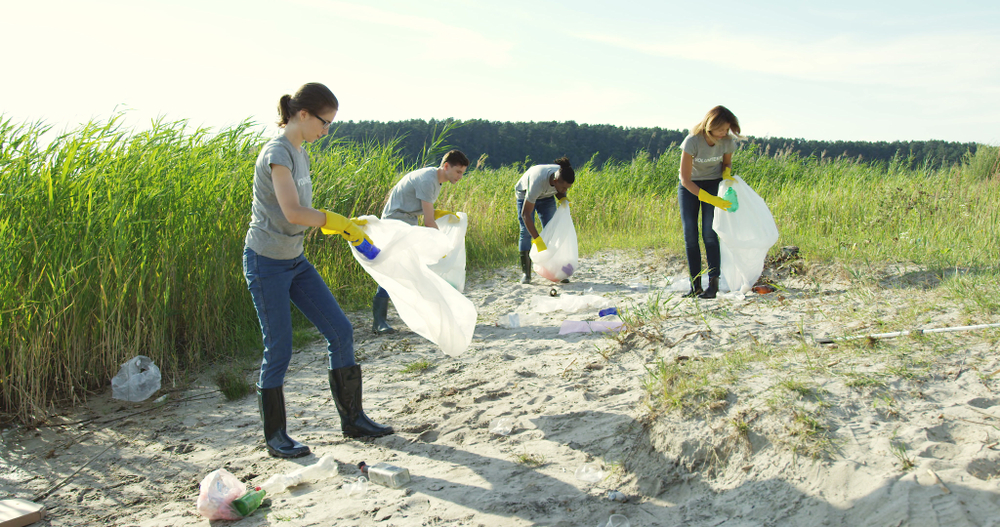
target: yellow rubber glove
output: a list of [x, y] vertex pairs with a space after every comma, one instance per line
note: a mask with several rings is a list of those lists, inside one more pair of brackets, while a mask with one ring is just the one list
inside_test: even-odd
[[722, 173], [722, 178], [731, 182], [735, 184], [736, 180], [732, 177], [731, 172], [731, 168], [727, 166], [728, 167], [725, 167]]
[[542, 252], [548, 249], [543, 240], [542, 240], [540, 236], [533, 239], [532, 242], [536, 248], [538, 252]]
[[367, 220], [357, 219], [349, 219], [343, 216], [329, 211], [323, 210], [326, 215], [327, 221], [325, 225], [321, 227], [321, 231], [325, 234], [338, 234], [355, 246], [359, 245], [366, 240], [371, 244], [371, 239], [364, 233], [360, 226], [367, 224]]
[[442, 209], [436, 209], [434, 212], [434, 219], [437, 220], [445, 216], [451, 216], [448, 221], [451, 223], [460, 223], [461, 221], [459, 217], [454, 212]]
[[732, 205], [732, 203], [728, 201], [713, 195], [707, 192], [703, 189], [701, 189], [698, 195], [698, 199], [703, 202], [710, 204], [727, 211]]
[[568, 206], [571, 202], [568, 197], [564, 197], [558, 200], [558, 205], [556, 206]]

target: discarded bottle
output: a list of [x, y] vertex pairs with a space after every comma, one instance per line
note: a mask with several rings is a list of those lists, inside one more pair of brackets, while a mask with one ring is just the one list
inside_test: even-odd
[[307, 483], [322, 480], [337, 475], [337, 463], [331, 454], [326, 454], [318, 461], [312, 465], [297, 469], [287, 474], [277, 474], [272, 476], [261, 485], [261, 488], [271, 495], [285, 491], [288, 487], [292, 487], [303, 483]]
[[374, 260], [380, 252], [380, 250], [366, 239], [362, 239], [360, 243], [354, 246], [356, 250], [366, 257], [369, 260]]
[[231, 503], [232, 508], [236, 511], [236, 513], [243, 517], [249, 516], [251, 514], [260, 506], [266, 492], [259, 487], [257, 487], [253, 490], [249, 491], [245, 494]]
[[729, 212], [735, 212], [738, 210], [739, 206], [737, 194], [734, 188], [732, 186], [724, 193], [723, 199], [730, 202], [731, 206], [726, 210]]
[[399, 467], [386, 463], [380, 463], [369, 467], [363, 460], [358, 466], [362, 473], [367, 476], [368, 480], [377, 484], [392, 488], [399, 488], [410, 482], [410, 475], [406, 468]]
[[612, 315], [618, 315], [618, 311], [616, 307], [610, 307], [612, 308], [607, 308], [600, 310], [598, 314], [602, 317]]
[[619, 491], [615, 490], [609, 490], [605, 498], [609, 500], [625, 503], [624, 502], [628, 501], [628, 497], [623, 493]]
[[756, 285], [752, 288], [755, 293], [760, 294], [767, 294], [775, 291], [774, 287], [768, 284], [762, 284], [760, 285]]

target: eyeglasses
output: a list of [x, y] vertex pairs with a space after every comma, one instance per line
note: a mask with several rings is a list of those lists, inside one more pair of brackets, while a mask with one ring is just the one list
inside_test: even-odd
[[328, 129], [331, 125], [333, 121], [328, 121], [324, 119], [318, 115], [314, 113], [313, 112], [314, 117], [321, 121], [322, 125], [324, 129]]

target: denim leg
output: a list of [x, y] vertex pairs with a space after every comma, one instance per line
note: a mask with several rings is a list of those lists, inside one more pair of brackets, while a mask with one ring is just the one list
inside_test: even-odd
[[518, 197], [516, 205], [516, 215], [518, 219], [520, 229], [519, 234], [519, 252], [526, 252], [530, 250], [531, 246], [531, 237], [527, 230], [521, 213], [525, 199]]
[[275, 388], [283, 385], [284, 376], [291, 358], [292, 346], [291, 310], [289, 290], [294, 274], [292, 267], [294, 260], [276, 260], [257, 255], [250, 247], [245, 247], [243, 262], [245, 276], [258, 316], [262, 333], [264, 349], [260, 372], [259, 384], [261, 388]]
[[701, 255], [698, 234], [698, 215], [701, 201], [681, 184], [678, 188], [678, 202], [682, 223], [686, 255], [689, 269], [689, 276], [694, 277], [701, 273]]
[[[717, 233], [713, 230], [714, 215], [716, 211], [716, 207], [707, 203], [701, 203], [702, 221], [701, 233], [705, 248], [706, 258], [708, 266], [708, 276], [715, 279], [721, 275], [721, 252], [719, 239]], [[707, 192], [713, 195], [717, 194], [722, 179], [699, 182], [699, 186]]]
[[389, 298], [389, 294], [388, 293], [385, 289], [380, 286], [379, 286], [375, 295], [375, 298]]
[[[534, 205], [531, 217], [533, 222], [536, 214], [540, 217], [543, 228], [551, 219], [554, 215], [556, 208], [556, 203], [554, 197], [539, 199]], [[519, 198], [516, 205], [519, 224], [520, 228], [519, 239], [519, 251], [525, 252], [531, 249], [532, 238], [525, 226], [521, 212], [523, 208], [524, 198]]]
[[535, 204], [535, 210], [540, 218], [543, 229], [555, 214], [557, 205], [554, 197], [548, 197], [550, 198], [539, 199]]
[[318, 328], [328, 342], [328, 369], [337, 369], [355, 365], [353, 342], [353, 330], [352, 326], [333, 295], [315, 268], [303, 257], [296, 267], [296, 274], [290, 289], [290, 298], [304, 315]]

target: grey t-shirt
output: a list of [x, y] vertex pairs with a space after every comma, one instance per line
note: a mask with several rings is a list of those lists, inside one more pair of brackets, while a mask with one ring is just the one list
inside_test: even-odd
[[442, 185], [437, 181], [437, 173], [438, 167], [427, 167], [412, 171], [404, 176], [391, 190], [381, 215], [382, 219], [396, 219], [404, 221], [412, 225], [417, 225], [419, 217], [423, 215], [421, 200], [433, 204], [440, 194]]
[[252, 213], [248, 231], [244, 243], [257, 254], [274, 259], [293, 259], [303, 254], [303, 234], [307, 227], [290, 223], [283, 214], [274, 191], [271, 164], [283, 166], [290, 169], [296, 188], [300, 204], [307, 207], [311, 206], [312, 194], [312, 184], [310, 176], [310, 161], [305, 150], [297, 150], [283, 135], [266, 143], [257, 158], [254, 171]]
[[692, 181], [702, 181], [722, 178], [722, 164], [724, 155], [735, 152], [736, 144], [732, 136], [728, 136], [716, 142], [714, 146], [709, 146], [703, 134], [688, 135], [681, 144], [682, 151], [693, 156]]
[[529, 168], [515, 186], [515, 194], [518, 199], [523, 199], [528, 202], [535, 203], [540, 199], [548, 198], [557, 194], [556, 188], [550, 184], [548, 178], [559, 170], [560, 166], [556, 164], [549, 165], [536, 165]]

